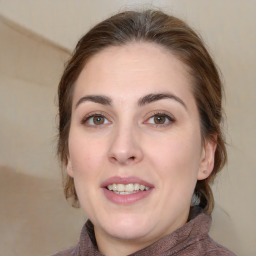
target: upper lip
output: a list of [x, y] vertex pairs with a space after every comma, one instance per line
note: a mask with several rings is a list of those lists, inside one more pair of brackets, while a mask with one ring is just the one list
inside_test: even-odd
[[140, 178], [133, 176], [127, 177], [113, 176], [104, 181], [101, 185], [102, 188], [104, 188], [108, 186], [108, 185], [115, 184], [125, 184], [123, 185], [130, 184], [134, 184], [139, 183], [137, 184], [143, 185], [150, 188], [154, 187], [153, 184], [150, 183]]

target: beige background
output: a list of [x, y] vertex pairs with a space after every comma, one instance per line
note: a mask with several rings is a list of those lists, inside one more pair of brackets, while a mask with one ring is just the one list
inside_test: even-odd
[[0, 255], [12, 256], [17, 255], [25, 256], [48, 255], [57, 250], [67, 248], [76, 242], [85, 217], [81, 211], [70, 208], [62, 196], [61, 185], [61, 173], [55, 155], [57, 117], [56, 112], [56, 88], [65, 62], [80, 36], [97, 22], [120, 10], [136, 7], [150, 7], [152, 4], [184, 19], [193, 27], [201, 33], [223, 74], [226, 93], [225, 109], [227, 116], [226, 130], [228, 143], [229, 163], [213, 187], [217, 203], [213, 218], [212, 237], [231, 249], [239, 255], [251, 256], [256, 254], [256, 227], [255, 223], [256, 209], [255, 195], [256, 191], [256, 138], [255, 134], [256, 130], [256, 74], [255, 70], [256, 62], [256, 1], [218, 0], [213, 1], [197, 0], [156, 1], [80, 0], [75, 1], [51, 0], [0, 0], [0, 207]]

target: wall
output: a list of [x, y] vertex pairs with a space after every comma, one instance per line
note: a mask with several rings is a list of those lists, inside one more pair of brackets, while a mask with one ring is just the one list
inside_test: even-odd
[[1, 46], [0, 71], [1, 76], [0, 81], [0, 97], [1, 107], [0, 111], [1, 119], [0, 134], [1, 138], [0, 157], [0, 165], [11, 167], [18, 171], [28, 174], [43, 177], [60, 178], [60, 172], [55, 155], [55, 145], [57, 130], [57, 111], [55, 99], [59, 77], [63, 69], [65, 60], [68, 58], [69, 54], [53, 45], [48, 43], [41, 39], [31, 35], [28, 31], [22, 30], [5, 19], [0, 17]]

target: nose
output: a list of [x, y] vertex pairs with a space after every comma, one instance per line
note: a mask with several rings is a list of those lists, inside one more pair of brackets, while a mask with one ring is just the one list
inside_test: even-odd
[[118, 129], [118, 130], [114, 132], [111, 143], [110, 144], [108, 155], [109, 161], [115, 164], [126, 165], [130, 165], [135, 164], [139, 162], [143, 159], [143, 154], [140, 141], [140, 135], [137, 133], [131, 128], [126, 128], [122, 129]]

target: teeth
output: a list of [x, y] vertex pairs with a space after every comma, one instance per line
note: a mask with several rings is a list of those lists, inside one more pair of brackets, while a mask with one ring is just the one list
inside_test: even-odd
[[123, 184], [117, 184], [117, 191], [119, 192], [123, 192], [125, 188], [125, 185]]
[[150, 188], [143, 185], [136, 183], [134, 184], [125, 184], [127, 185], [121, 184], [112, 184], [107, 186], [108, 190], [113, 191], [116, 193], [124, 195], [128, 194], [135, 193], [140, 190], [141, 191], [146, 191]]
[[113, 190], [113, 185], [108, 185], [108, 189], [111, 190]]
[[144, 185], [140, 185], [140, 189], [142, 192], [145, 188], [145, 186]]
[[132, 184], [129, 184], [125, 185], [125, 190], [126, 192], [130, 192], [134, 191], [134, 185]]
[[136, 183], [134, 186], [134, 190], [138, 191], [140, 189], [140, 185]]
[[115, 191], [113, 192], [121, 195], [127, 195], [131, 194], [136, 193], [135, 191], [131, 192], [115, 192]]

